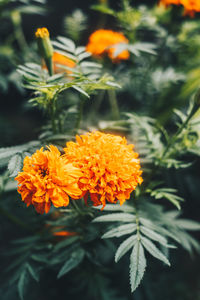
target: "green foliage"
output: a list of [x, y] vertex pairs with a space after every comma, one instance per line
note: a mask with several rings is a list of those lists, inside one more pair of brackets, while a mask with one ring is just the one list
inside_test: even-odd
[[[138, 287], [143, 277], [146, 267], [146, 260], [144, 250], [145, 250], [152, 256], [170, 266], [170, 263], [165, 253], [163, 248], [177, 248], [173, 245], [167, 243], [171, 240], [177, 243], [180, 243], [187, 251], [192, 251], [192, 247], [199, 252], [200, 246], [185, 230], [199, 230], [200, 226], [199, 223], [189, 220], [180, 219], [178, 214], [173, 211], [167, 212], [160, 206], [156, 204], [151, 204], [138, 198], [138, 202], [132, 206], [130, 204], [130, 210], [133, 208], [132, 214], [123, 212], [119, 213], [107, 214], [103, 216], [97, 217], [92, 222], [109, 222], [113, 221], [122, 222], [129, 222], [124, 225], [113, 225], [113, 228], [109, 229], [102, 237], [104, 239], [116, 237], [120, 237], [126, 235], [131, 234], [131, 236], [125, 239], [118, 248], [115, 255], [115, 262], [118, 262], [126, 253], [132, 249], [132, 252], [130, 258], [130, 283], [132, 292]], [[108, 212], [112, 205], [107, 204], [106, 209], [107, 207]], [[132, 216], [132, 222], [131, 219], [131, 214]]]

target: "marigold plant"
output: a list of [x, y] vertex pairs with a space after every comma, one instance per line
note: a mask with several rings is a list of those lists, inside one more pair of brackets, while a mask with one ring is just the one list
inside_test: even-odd
[[67, 146], [64, 150], [67, 161], [71, 161], [76, 167], [80, 168], [83, 173], [82, 177], [80, 177], [78, 182], [80, 189], [84, 192], [86, 200], [89, 193], [94, 206], [103, 204], [103, 208], [106, 204], [106, 201], [113, 203], [115, 203], [119, 200], [122, 205], [125, 200], [130, 198], [130, 193], [135, 190], [138, 184], [142, 183], [140, 164], [138, 157], [138, 153], [134, 152], [132, 144], [128, 145], [126, 139], [115, 135], [103, 133], [98, 131], [75, 137], [77, 142], [67, 142]]
[[123, 50], [122, 52], [117, 55], [115, 55], [116, 47], [116, 45], [121, 43], [126, 44], [129, 42], [127, 38], [121, 33], [119, 32], [115, 32], [111, 30], [99, 29], [90, 35], [89, 40], [89, 42], [86, 47], [86, 50], [95, 56], [101, 56], [105, 54], [107, 54], [111, 59], [116, 61], [119, 60], [127, 60], [130, 56], [128, 51], [127, 50]]
[[64, 160], [59, 151], [56, 147], [51, 145], [45, 152], [42, 148], [35, 153], [30, 157], [25, 157], [24, 161], [23, 172], [20, 172], [15, 179], [18, 181], [18, 191], [21, 195], [23, 200], [28, 206], [33, 204], [37, 212], [42, 214], [48, 212], [52, 204], [56, 207], [68, 206], [69, 202], [69, 196], [75, 199], [80, 198], [82, 193], [77, 184], [79, 178], [82, 174], [78, 168], [74, 167], [72, 163], [64, 163]]

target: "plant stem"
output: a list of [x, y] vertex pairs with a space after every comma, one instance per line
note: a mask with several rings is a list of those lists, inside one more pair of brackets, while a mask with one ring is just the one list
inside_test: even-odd
[[168, 143], [166, 148], [165, 149], [161, 158], [161, 160], [165, 157], [170, 148], [173, 147], [173, 146], [176, 141], [176, 140], [182, 131], [187, 125], [193, 116], [195, 111], [196, 111], [196, 106], [194, 103], [194, 105], [186, 119], [179, 128], [175, 134], [175, 135], [172, 136]]
[[78, 116], [75, 127], [75, 133], [77, 133], [80, 127], [82, 119], [83, 113], [83, 109], [85, 101], [85, 99], [80, 99], [79, 108]]
[[14, 34], [20, 48], [22, 52], [23, 52], [28, 49], [28, 45], [27, 45], [26, 41], [22, 28], [22, 21], [20, 12], [18, 10], [14, 10], [11, 14], [11, 18], [14, 28]]
[[23, 229], [30, 230], [30, 229], [27, 225], [26, 223], [25, 223], [15, 216], [14, 216], [11, 214], [1, 206], [0, 207], [0, 214], [4, 216], [8, 219], [13, 223], [23, 228]]
[[112, 118], [115, 119], [115, 120], [120, 118], [120, 116], [118, 104], [115, 90], [108, 90], [109, 101], [110, 103], [111, 108]]

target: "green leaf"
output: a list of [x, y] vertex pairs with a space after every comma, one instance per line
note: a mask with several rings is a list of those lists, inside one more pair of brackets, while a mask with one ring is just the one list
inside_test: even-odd
[[143, 246], [142, 246], [140, 241], [138, 241], [135, 245], [131, 254], [130, 259], [130, 277], [131, 291], [134, 292], [140, 283], [144, 275], [144, 274], [146, 267], [146, 258], [145, 258]]
[[21, 300], [24, 300], [25, 284], [26, 278], [26, 269], [24, 269], [21, 274], [18, 281], [18, 290], [19, 296]]
[[176, 220], [176, 224], [179, 228], [187, 230], [196, 231], [196, 230], [200, 230], [200, 223], [190, 220], [184, 219], [178, 219], [180, 220]]
[[10, 177], [14, 177], [17, 176], [18, 172], [22, 171], [21, 170], [22, 164], [22, 156], [19, 154], [17, 154], [13, 156], [10, 160], [8, 165], [8, 169], [10, 173]]
[[116, 228], [110, 230], [103, 235], [102, 238], [103, 238], [120, 237], [124, 235], [129, 234], [133, 232], [137, 229], [137, 225], [135, 224], [124, 224], [126, 225], [122, 225]]
[[164, 246], [168, 247], [167, 246], [167, 242], [166, 238], [162, 236], [156, 232], [146, 227], [142, 226], [140, 226], [140, 228], [141, 232], [149, 238], [153, 240], [158, 242]]
[[100, 216], [94, 219], [92, 222], [111, 222], [116, 221], [121, 222], [119, 221], [124, 222], [133, 222], [135, 219], [136, 218], [135, 215], [127, 213], [112, 213], [114, 214], [109, 214], [102, 216]]
[[148, 239], [144, 237], [143, 238], [142, 236], [141, 241], [146, 250], [153, 256], [158, 259], [162, 261], [166, 264], [170, 266], [170, 264], [168, 260], [160, 250]]
[[90, 8], [94, 10], [96, 10], [100, 12], [105, 14], [114, 15], [115, 13], [115, 11], [108, 7], [108, 6], [104, 4], [100, 5], [102, 4], [98, 5], [92, 5]]
[[55, 252], [61, 249], [62, 248], [66, 247], [72, 244], [81, 238], [78, 236], [73, 236], [71, 237], [70, 237], [56, 244], [53, 250], [53, 252]]
[[38, 282], [39, 281], [39, 277], [38, 274], [32, 266], [28, 263], [27, 264], [27, 269], [29, 272], [31, 276], [34, 280]]
[[137, 241], [137, 235], [134, 235], [128, 238], [124, 241], [121, 243], [116, 252], [115, 257], [115, 261], [116, 263], [131, 249]]
[[62, 267], [59, 272], [57, 276], [58, 279], [79, 265], [83, 259], [85, 254], [85, 251], [82, 249], [78, 249], [77, 251], [73, 252], [69, 258]]
[[[134, 207], [124, 204], [123, 205], [113, 204], [108, 204], [104, 207], [104, 211], [120, 211], [129, 212], [133, 212], [135, 211]], [[101, 210], [103, 206], [101, 205], [99, 206], [95, 206], [92, 208], [96, 209]]]
[[159, 189], [154, 190], [151, 192], [151, 196], [155, 197], [155, 199], [160, 199], [164, 198], [168, 200], [172, 203], [180, 210], [180, 206], [179, 202], [184, 200], [183, 198], [178, 196], [172, 193], [178, 192], [177, 191], [176, 189], [168, 188], [161, 188]]

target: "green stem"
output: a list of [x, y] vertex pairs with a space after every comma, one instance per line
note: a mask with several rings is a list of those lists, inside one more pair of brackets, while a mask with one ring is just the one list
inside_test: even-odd
[[51, 103], [50, 101], [49, 108], [49, 112], [51, 120], [52, 129], [54, 134], [57, 132], [57, 128], [56, 124], [55, 115], [56, 110], [55, 103], [56, 99], [54, 98], [50, 99]]
[[26, 223], [25, 223], [15, 216], [14, 216], [11, 214], [1, 206], [0, 207], [0, 214], [4, 216], [8, 219], [13, 223], [23, 228], [23, 229], [30, 230], [30, 229], [27, 225]]
[[181, 133], [184, 128], [186, 127], [193, 116], [196, 110], [196, 106], [194, 103], [193, 109], [192, 107], [191, 111], [184, 122], [182, 124], [177, 131], [175, 135], [172, 136], [168, 143], [166, 148], [165, 149], [161, 158], [161, 160], [165, 157], [170, 148], [175, 144], [176, 140]]
[[22, 52], [23, 52], [28, 49], [28, 45], [27, 45], [26, 41], [22, 28], [22, 21], [20, 12], [16, 10], [14, 10], [11, 14], [11, 19], [13, 24], [15, 37]]
[[141, 240], [140, 231], [140, 224], [138, 212], [137, 205], [137, 203], [135, 203], [136, 218], [137, 232], [137, 238], [139, 242]]
[[96, 120], [97, 113], [98, 113], [102, 102], [105, 94], [105, 90], [100, 90], [98, 94], [94, 101], [93, 108], [91, 113], [92, 117], [92, 119], [95, 119]]
[[115, 90], [108, 90], [108, 95], [111, 108], [112, 118], [115, 119], [115, 120], [120, 118], [120, 116], [118, 104]]
[[84, 99], [80, 99], [79, 108], [78, 116], [75, 127], [75, 133], [77, 133], [80, 127], [82, 119], [83, 113], [83, 109], [85, 101]]

